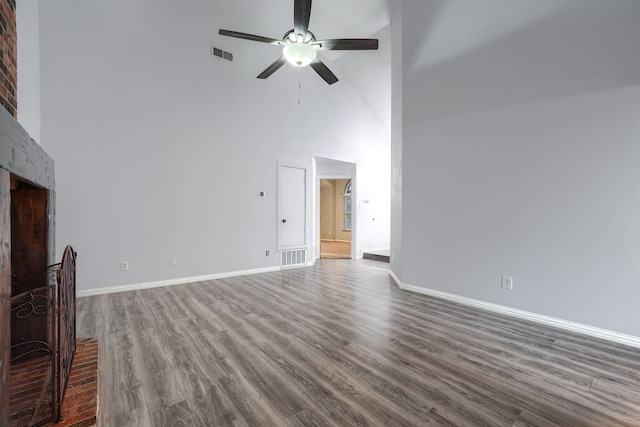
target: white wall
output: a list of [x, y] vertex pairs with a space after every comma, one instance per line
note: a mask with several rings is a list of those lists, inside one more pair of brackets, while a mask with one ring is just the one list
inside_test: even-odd
[[[418, 18], [425, 5], [417, 1], [403, 2], [404, 38], [426, 33], [421, 47], [405, 46], [403, 63], [402, 188], [402, 260], [392, 267], [402, 282], [640, 337], [637, 302], [640, 298], [640, 126], [640, 62], [631, 47], [640, 39], [640, 28], [630, 16], [640, 17], [640, 3], [626, 1], [606, 2], [557, 2], [562, 10], [483, 46], [467, 50], [453, 61], [429, 65], [428, 48], [434, 49], [439, 29], [448, 25], [444, 19], [428, 27]], [[563, 50], [573, 61], [553, 61], [537, 67], [534, 60], [540, 56], [559, 57]], [[509, 73], [505, 68], [514, 60], [513, 54], [530, 65]], [[509, 2], [495, 0], [485, 4], [487, 16], [493, 13]], [[500, 289], [501, 275], [514, 276], [513, 291]], [[461, 75], [473, 78], [474, 72], [486, 78], [458, 85]], [[598, 33], [597, 45], [593, 45], [593, 31]], [[445, 2], [451, 9], [460, 2]], [[444, 9], [440, 17], [446, 17], [450, 9]], [[394, 176], [399, 172], [394, 162]]]
[[403, 125], [403, 52], [403, 30], [401, 1], [392, 3], [390, 34], [392, 47], [391, 80], [391, 148], [390, 157], [391, 161], [390, 212], [390, 264], [391, 270], [397, 273], [401, 272], [402, 248], [402, 212], [403, 208], [402, 191], [402, 147], [403, 141], [402, 137]]
[[[389, 133], [391, 129], [391, 87], [389, 83], [390, 76], [392, 47], [391, 40], [391, 27], [387, 26], [371, 37], [379, 39], [379, 49], [375, 52], [365, 51], [342, 55], [337, 62], [355, 89], [363, 99], [367, 106]], [[387, 84], [380, 84], [381, 80]]]
[[[281, 54], [272, 46], [217, 36], [218, 28], [234, 29], [239, 21], [205, 0], [190, 1], [189, 7], [167, 0], [150, 2], [61, 0], [41, 3], [42, 137], [56, 163], [58, 248], [70, 242], [79, 252], [79, 289], [83, 289], [278, 266], [277, 256], [265, 257], [265, 250], [276, 251], [277, 219], [277, 162], [312, 165], [314, 155], [356, 163], [362, 193], [388, 193], [389, 182], [378, 177], [388, 171], [389, 144], [388, 133], [336, 67], [340, 82], [328, 87], [311, 69], [297, 70], [285, 66], [265, 82], [254, 77]], [[388, 239], [388, 220], [386, 232], [362, 220], [362, 242]], [[208, 55], [211, 43], [234, 53], [234, 63], [214, 59]], [[372, 206], [367, 215], [388, 219], [388, 202]], [[120, 272], [121, 260], [129, 261], [129, 272]], [[177, 267], [169, 267], [169, 257], [177, 257]], [[303, 79], [299, 105], [298, 78]], [[258, 197], [259, 190], [267, 191], [267, 197]]]
[[[415, 232], [403, 234], [404, 264], [402, 281], [455, 294], [630, 334], [640, 335], [636, 302], [640, 297], [640, 224], [637, 219], [640, 208], [640, 131], [637, 124], [640, 107], [640, 86], [430, 122], [405, 126], [404, 226]], [[501, 275], [514, 276], [514, 291], [500, 289]]]
[[17, 84], [18, 120], [34, 141], [41, 142], [40, 83], [39, 20], [39, 0], [21, 0], [16, 3], [16, 22], [17, 28], [18, 62], [17, 67], [18, 75]]

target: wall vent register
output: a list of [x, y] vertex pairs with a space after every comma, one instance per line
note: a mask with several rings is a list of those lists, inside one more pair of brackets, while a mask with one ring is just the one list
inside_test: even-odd
[[290, 250], [283, 250], [281, 253], [281, 267], [306, 266], [306, 249], [294, 249]]
[[229, 52], [223, 50], [212, 46], [211, 49], [212, 56], [229, 61], [233, 61], [233, 54]]

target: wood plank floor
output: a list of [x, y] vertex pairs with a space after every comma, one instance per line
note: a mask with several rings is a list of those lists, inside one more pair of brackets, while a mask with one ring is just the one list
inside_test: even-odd
[[320, 245], [321, 249], [321, 259], [351, 259], [351, 242], [341, 241], [322, 240]]
[[321, 260], [313, 267], [140, 291], [82, 298], [78, 299], [78, 334], [99, 338], [101, 345], [100, 370], [100, 426], [418, 426], [441, 425], [487, 426], [640, 426], [640, 350], [630, 348], [400, 290], [388, 277], [387, 264], [364, 260]]

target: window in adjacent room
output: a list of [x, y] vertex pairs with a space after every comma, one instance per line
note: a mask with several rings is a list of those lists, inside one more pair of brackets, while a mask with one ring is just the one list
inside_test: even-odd
[[344, 192], [343, 215], [344, 220], [343, 223], [343, 229], [346, 231], [351, 231], [352, 227], [352, 182], [351, 180], [346, 184]]

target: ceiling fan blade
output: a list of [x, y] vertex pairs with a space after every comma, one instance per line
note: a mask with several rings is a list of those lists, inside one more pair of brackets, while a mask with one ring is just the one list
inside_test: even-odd
[[263, 71], [260, 75], [257, 76], [257, 78], [262, 79], [266, 79], [276, 71], [282, 67], [286, 62], [286, 60], [284, 56], [283, 56], [277, 60]]
[[314, 46], [318, 46], [318, 50], [378, 50], [378, 39], [330, 39], [328, 40], [324, 40], [316, 41], [311, 44]]
[[296, 35], [300, 35], [304, 38], [307, 34], [309, 25], [311, 9], [312, 0], [295, 0], [294, 5], [294, 30]]
[[339, 80], [324, 63], [320, 59], [316, 57], [310, 64], [311, 67], [330, 85], [335, 83]]
[[279, 40], [265, 37], [256, 35], [239, 32], [221, 29], [219, 31], [220, 35], [226, 36], [243, 39], [260, 42], [276, 45], [283, 45], [283, 41]]

